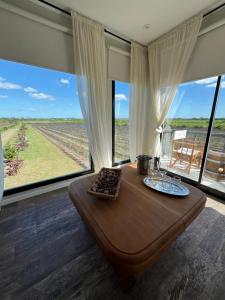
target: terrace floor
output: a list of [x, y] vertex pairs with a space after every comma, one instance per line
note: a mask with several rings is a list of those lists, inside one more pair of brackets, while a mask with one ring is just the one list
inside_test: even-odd
[[[191, 167], [190, 173], [188, 175], [184, 170], [184, 165], [180, 164], [176, 164], [176, 167], [170, 167], [169, 164], [170, 160], [165, 158], [161, 160], [161, 167], [166, 169], [169, 171], [182, 176], [186, 177], [195, 181], [198, 181], [200, 170], [199, 168], [195, 167]], [[214, 179], [210, 178], [206, 175], [203, 174], [202, 184], [206, 186], [220, 191], [225, 193], [225, 181], [217, 181]]]
[[225, 204], [211, 198], [207, 200], [206, 207], [200, 215], [178, 238], [156, 263], [149, 268], [144, 274], [138, 277], [136, 285], [125, 293], [119, 288], [117, 279], [111, 267], [104, 258], [86, 229], [79, 215], [70, 200], [66, 188], [38, 196], [3, 207], [0, 213], [0, 233], [1, 237], [0, 256], [0, 300], [17, 299], [42, 300], [47, 299], [106, 300], [147, 300], [180, 299], [184, 300], [197, 299], [211, 299], [224, 300], [225, 290]]

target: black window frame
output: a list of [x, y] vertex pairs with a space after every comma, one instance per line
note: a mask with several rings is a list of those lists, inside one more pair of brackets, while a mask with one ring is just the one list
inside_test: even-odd
[[[54, 177], [44, 180], [37, 181], [22, 185], [17, 186], [12, 188], [6, 189], [3, 190], [3, 197], [16, 194], [22, 192], [29, 191], [29, 190], [37, 188], [46, 186], [51, 184], [60, 182], [79, 177], [89, 174], [94, 173], [95, 171], [93, 160], [89, 150], [89, 166], [91, 167], [78, 172], [75, 172], [60, 176]], [[51, 70], [48, 68], [47, 68], [47, 69]]]
[[[159, 168], [166, 171], [168, 175], [172, 176], [177, 175], [179, 175], [183, 181], [192, 185], [200, 189], [206, 193], [219, 198], [225, 201], [225, 192], [220, 191], [212, 188], [212, 187], [207, 186], [202, 183], [202, 176], [203, 178], [205, 164], [210, 143], [210, 139], [213, 128], [214, 119], [215, 117], [216, 109], [219, 99], [219, 91], [220, 91], [222, 75], [218, 75], [217, 78], [216, 86], [215, 90], [214, 95], [209, 122], [206, 138], [205, 143], [202, 160], [200, 168], [200, 172], [199, 174], [198, 181], [191, 179], [176, 173], [168, 170], [165, 168]], [[162, 139], [161, 142], [162, 144]]]
[[76, 172], [61, 176], [59, 176], [48, 179], [35, 182], [24, 185], [20, 185], [20, 186], [4, 190], [3, 193], [3, 197], [6, 196], [12, 195], [23, 192], [28, 191], [32, 189], [43, 187], [51, 184], [65, 181], [69, 179], [71, 179], [83, 176], [88, 174], [95, 173], [93, 161], [91, 155], [89, 154], [90, 159], [89, 160], [90, 164], [90, 168], [88, 169], [86, 169], [80, 172]]
[[129, 163], [132, 161], [129, 159], [124, 160], [120, 161], [115, 161], [115, 80], [112, 80], [112, 166], [118, 166], [124, 164]]

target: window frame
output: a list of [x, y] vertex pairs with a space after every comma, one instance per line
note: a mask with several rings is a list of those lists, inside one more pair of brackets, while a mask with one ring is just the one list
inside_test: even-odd
[[129, 159], [124, 160], [120, 161], [115, 161], [115, 80], [112, 80], [112, 166], [118, 166], [124, 164], [129, 163], [132, 161]]
[[20, 186], [4, 190], [3, 193], [3, 197], [6, 196], [12, 195], [18, 193], [27, 191], [33, 189], [46, 186], [50, 184], [51, 184], [64, 181], [66, 180], [75, 178], [80, 177], [85, 175], [90, 174], [95, 172], [94, 167], [93, 161], [91, 156], [89, 152], [89, 156], [90, 158], [89, 160], [90, 164], [90, 168], [82, 171], [80, 172], [76, 172], [65, 175], [55, 177], [48, 179], [35, 182], [24, 185], [20, 185]]
[[[21, 185], [6, 189], [3, 190], [3, 197], [27, 191], [41, 187], [42, 187], [55, 183], [60, 182], [79, 177], [89, 174], [94, 173], [95, 171], [93, 160], [91, 156], [90, 150], [88, 151], [89, 157], [89, 166], [88, 168], [81, 171], [69, 173], [64, 175], [53, 177], [43, 180], [33, 182], [26, 184]], [[7, 59], [0, 58], [1, 59], [5, 61], [14, 62], [19, 64], [23, 64], [29, 66], [40, 68], [47, 70], [51, 70], [55, 71], [55, 70], [48, 67], [39, 66], [35, 66], [22, 62], [9, 60]], [[3, 144], [2, 147], [3, 149]], [[3, 200], [4, 202], [4, 197]]]
[[[225, 193], [221, 191], [214, 189], [211, 187], [204, 185], [202, 182], [207, 155], [210, 143], [210, 139], [213, 128], [213, 126], [216, 110], [217, 104], [219, 100], [219, 94], [222, 76], [223, 75], [218, 75], [217, 78], [216, 86], [214, 94], [214, 96], [211, 108], [211, 112], [210, 116], [209, 121], [205, 143], [202, 160], [200, 168], [200, 172], [199, 174], [198, 181], [188, 178], [179, 174], [179, 177], [181, 177], [182, 181], [192, 185], [200, 189], [206, 193], [219, 198], [224, 199], [225, 199]], [[177, 175], [175, 172], [168, 171], [168, 170], [164, 168], [159, 168], [166, 171], [168, 175], [172, 176]], [[161, 145], [162, 143], [162, 138], [161, 140]]]

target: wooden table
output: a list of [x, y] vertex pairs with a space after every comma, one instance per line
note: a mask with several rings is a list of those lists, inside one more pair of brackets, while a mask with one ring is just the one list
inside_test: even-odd
[[70, 196], [75, 206], [104, 254], [118, 273], [122, 282], [126, 281], [127, 278], [143, 271], [157, 259], [199, 214], [205, 205], [206, 197], [202, 191], [185, 183], [191, 192], [189, 196], [182, 198], [168, 196], [157, 192], [150, 189], [143, 184], [143, 177], [137, 174], [136, 166], [129, 165], [122, 168], [122, 179], [119, 196], [116, 201], [108, 200], [102, 200], [90, 195], [86, 192], [95, 179], [96, 175], [91, 176], [77, 180], [70, 185], [69, 190]]

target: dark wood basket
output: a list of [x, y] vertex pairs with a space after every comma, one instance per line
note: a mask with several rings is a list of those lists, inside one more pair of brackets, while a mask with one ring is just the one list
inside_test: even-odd
[[87, 192], [90, 194], [103, 199], [109, 199], [114, 200], [118, 197], [121, 179], [121, 169], [103, 168], [99, 171], [99, 172], [95, 181], [92, 185], [88, 190]]

